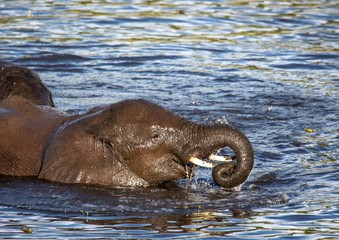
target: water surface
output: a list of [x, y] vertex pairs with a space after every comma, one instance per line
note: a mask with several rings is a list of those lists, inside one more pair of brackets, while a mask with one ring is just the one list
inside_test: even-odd
[[[155, 102], [186, 118], [202, 123], [227, 122], [240, 129], [250, 138], [255, 150], [255, 164], [252, 174], [239, 192], [228, 192], [215, 185], [208, 170], [199, 170], [187, 189], [185, 180], [156, 188], [138, 189], [109, 189], [87, 186], [57, 184], [30, 178], [0, 177], [0, 237], [5, 238], [179, 238], [241, 238], [260, 239], [265, 238], [298, 239], [335, 239], [339, 237], [338, 185], [339, 129], [338, 119], [339, 99], [338, 71], [339, 45], [338, 17], [339, 7], [336, 1], [166, 1], [109, 1], [90, 0], [86, 1], [0, 1], [0, 59], [30, 67], [38, 72], [52, 92], [57, 107], [68, 112], [82, 112], [96, 105], [111, 103], [130, 98], [144, 98]], [[26, 234], [21, 229], [26, 226], [33, 230], [33, 234]]]

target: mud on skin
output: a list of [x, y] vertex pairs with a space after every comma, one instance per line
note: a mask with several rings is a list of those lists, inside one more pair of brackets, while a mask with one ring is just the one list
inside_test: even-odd
[[[111, 186], [150, 186], [169, 181], [188, 177], [191, 170], [192, 163], [203, 165], [213, 166], [213, 177], [217, 184], [226, 188], [231, 188], [241, 185], [248, 177], [252, 169], [254, 160], [252, 147], [246, 136], [238, 130], [228, 125], [205, 125], [192, 122], [176, 115], [156, 104], [143, 100], [128, 100], [103, 106], [96, 107], [83, 114], [71, 115], [56, 109], [53, 104], [52, 95], [42, 82], [38, 74], [27, 68], [9, 64], [0, 64], [0, 174], [16, 176], [36, 176], [41, 179], [67, 183], [78, 183]], [[236, 154], [233, 158], [217, 156], [208, 157], [219, 149], [229, 147]], [[207, 158], [228, 163], [209, 165], [202, 160]]]

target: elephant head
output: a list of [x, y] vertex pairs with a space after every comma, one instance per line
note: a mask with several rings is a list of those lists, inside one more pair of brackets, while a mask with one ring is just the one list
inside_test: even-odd
[[37, 105], [54, 106], [52, 95], [42, 82], [38, 74], [31, 70], [27, 68], [6, 63], [0, 63], [0, 101], [10, 96], [20, 96], [24, 98], [28, 99], [33, 103]]
[[52, 136], [46, 148], [39, 177], [50, 180], [62, 182], [73, 182], [114, 186], [150, 186], [175, 179], [186, 178], [190, 171], [192, 159], [204, 159], [217, 150], [224, 147], [230, 147], [235, 154], [234, 163], [222, 164], [216, 166], [213, 170], [213, 177], [217, 184], [229, 188], [242, 184], [247, 178], [253, 166], [253, 151], [250, 143], [244, 134], [234, 128], [227, 125], [223, 126], [214, 126], [198, 124], [180, 117], [157, 105], [144, 100], [126, 100], [118, 103], [93, 109], [86, 114], [63, 125]]

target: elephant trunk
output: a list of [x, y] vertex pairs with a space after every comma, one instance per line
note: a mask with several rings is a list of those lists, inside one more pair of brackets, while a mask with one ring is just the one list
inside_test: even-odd
[[253, 167], [254, 159], [253, 149], [249, 140], [242, 132], [228, 125], [223, 125], [221, 126], [199, 126], [196, 132], [198, 139], [200, 139], [198, 150], [194, 152], [191, 156], [201, 158], [205, 158], [209, 156], [205, 154], [210, 154], [221, 148], [229, 147], [235, 153], [234, 163], [224, 163], [217, 165], [213, 168], [212, 175], [215, 182], [219, 185], [226, 188], [232, 188], [241, 185], [248, 177]]

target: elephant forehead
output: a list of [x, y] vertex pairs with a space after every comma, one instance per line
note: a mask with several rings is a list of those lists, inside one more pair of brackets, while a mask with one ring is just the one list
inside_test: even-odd
[[133, 124], [128, 124], [123, 127], [119, 126], [116, 126], [114, 131], [116, 131], [115, 140], [117, 142], [121, 144], [122, 143], [131, 143], [145, 146], [147, 145], [148, 146], [151, 142], [152, 133], [156, 132], [163, 136], [165, 141], [166, 139], [170, 141], [178, 138], [182, 135], [181, 131], [175, 128], [171, 127], [165, 127], [157, 125], [152, 125], [148, 127], [143, 128], [137, 125]]
[[136, 124], [127, 124], [123, 126], [116, 126], [114, 127], [115, 131], [116, 131], [122, 134], [122, 136], [126, 136], [127, 132], [127, 136], [132, 137], [145, 136], [146, 133], [148, 138], [149, 135], [147, 133], [159, 132], [162, 133], [169, 133], [174, 134], [179, 132], [179, 130], [173, 127], [168, 127], [164, 126], [156, 125], [147, 126], [147, 124], [142, 125]]
[[157, 125], [153, 125], [149, 128], [153, 131], [160, 131], [172, 133], [176, 133], [178, 130], [172, 127], [165, 127]]

